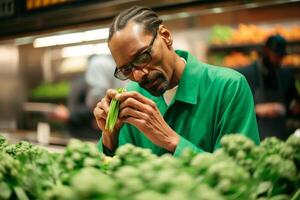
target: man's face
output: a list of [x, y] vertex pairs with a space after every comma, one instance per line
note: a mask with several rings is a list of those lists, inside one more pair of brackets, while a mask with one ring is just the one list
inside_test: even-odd
[[[169, 54], [169, 50], [164, 42], [160, 33], [160, 28], [158, 29], [156, 34], [145, 32], [143, 25], [133, 22], [129, 22], [123, 30], [115, 32], [109, 43], [109, 47], [113, 57], [117, 65], [118, 71], [124, 71], [130, 80], [137, 82], [143, 88], [155, 96], [160, 96], [168, 89], [172, 72], [171, 62]], [[135, 64], [141, 62], [146, 64], [141, 65]]]
[[267, 49], [266, 58], [268, 60], [266, 60], [269, 66], [267, 67], [278, 68], [280, 67], [282, 62], [283, 56], [281, 55], [276, 54], [275, 52], [269, 49]]

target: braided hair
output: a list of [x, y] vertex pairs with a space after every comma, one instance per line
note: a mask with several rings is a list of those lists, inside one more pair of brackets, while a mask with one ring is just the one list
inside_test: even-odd
[[146, 30], [147, 31], [154, 34], [158, 27], [162, 22], [162, 21], [158, 16], [152, 9], [145, 7], [138, 6], [135, 6], [123, 11], [116, 16], [113, 21], [110, 27], [108, 40], [109, 42], [115, 32], [121, 30], [126, 26], [129, 21], [132, 21], [143, 24]]

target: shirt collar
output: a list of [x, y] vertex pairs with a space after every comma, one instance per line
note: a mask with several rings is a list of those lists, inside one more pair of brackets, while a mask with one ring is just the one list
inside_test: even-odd
[[189, 52], [180, 50], [175, 50], [178, 55], [186, 60], [186, 65], [182, 75], [180, 79], [177, 91], [175, 98], [175, 100], [181, 101], [187, 103], [193, 104], [197, 104], [198, 95], [199, 91], [199, 84], [200, 80], [199, 73], [199, 69], [197, 66], [199, 65], [199, 61], [190, 54]]

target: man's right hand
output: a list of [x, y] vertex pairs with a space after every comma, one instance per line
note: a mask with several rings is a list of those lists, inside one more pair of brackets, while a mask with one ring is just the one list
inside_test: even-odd
[[99, 102], [97, 104], [94, 110], [94, 115], [97, 123], [99, 127], [102, 131], [102, 135], [103, 145], [107, 148], [112, 151], [114, 151], [117, 145], [118, 141], [118, 134], [121, 127], [123, 123], [122, 123], [120, 119], [119, 118], [112, 133], [110, 131], [105, 129], [106, 118], [107, 118], [109, 110], [109, 106], [111, 101], [115, 96], [117, 93], [117, 91], [113, 89], [108, 89], [106, 93], [106, 96]]

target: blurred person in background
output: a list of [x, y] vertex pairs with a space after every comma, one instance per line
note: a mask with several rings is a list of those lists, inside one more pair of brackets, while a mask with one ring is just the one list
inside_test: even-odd
[[99, 100], [101, 100], [106, 94], [106, 90], [109, 88], [113, 88], [122, 87], [127, 83], [114, 77], [113, 75], [115, 68], [115, 64], [114, 60], [111, 55], [105, 54], [102, 55], [94, 55], [90, 57], [90, 60], [88, 68], [85, 75], [85, 79], [88, 86], [88, 90], [86, 100], [86, 105], [93, 110], [94, 106], [95, 107]]
[[[98, 144], [99, 151], [112, 156], [118, 146], [130, 143], [140, 147], [151, 149], [154, 154], [161, 155], [165, 153], [171, 153], [175, 156], [179, 156], [184, 149], [188, 148], [195, 152], [212, 152], [220, 147], [220, 141], [224, 134], [238, 133], [246, 136], [251, 139], [258, 145], [259, 137], [255, 116], [253, 99], [246, 79], [239, 73], [231, 69], [217, 67], [200, 62], [187, 51], [173, 49], [173, 41], [171, 33], [159, 18], [157, 14], [149, 8], [136, 6], [125, 10], [115, 17], [110, 27], [108, 46], [117, 65], [115, 71], [114, 76], [122, 80], [131, 80], [126, 87], [128, 92], [117, 94], [115, 90], [108, 90], [105, 97], [98, 103], [94, 110], [94, 114], [98, 125], [102, 132], [102, 137]], [[120, 111], [118, 120], [113, 131], [104, 129], [110, 102], [114, 98], [120, 101]]]
[[106, 90], [109, 88], [122, 87], [125, 83], [113, 77], [115, 63], [113, 59], [110, 55], [92, 55], [89, 60], [86, 72], [72, 80], [70, 93], [68, 97], [66, 106], [62, 105], [57, 106], [54, 111], [52, 117], [55, 119], [66, 123], [71, 134], [74, 137], [85, 139], [96, 139], [101, 135], [101, 131], [97, 126], [95, 119], [93, 115], [93, 109], [98, 101], [105, 96]]
[[286, 117], [292, 111], [294, 114], [299, 113], [299, 96], [295, 87], [295, 81], [291, 72], [287, 69], [281, 68], [282, 59], [286, 54], [286, 41], [281, 35], [271, 35], [266, 41], [263, 47], [261, 58], [253, 63], [249, 66], [244, 68], [238, 69], [246, 78], [251, 88], [254, 98], [258, 125], [261, 139], [272, 136], [275, 136], [284, 140], [289, 136], [286, 130]]

